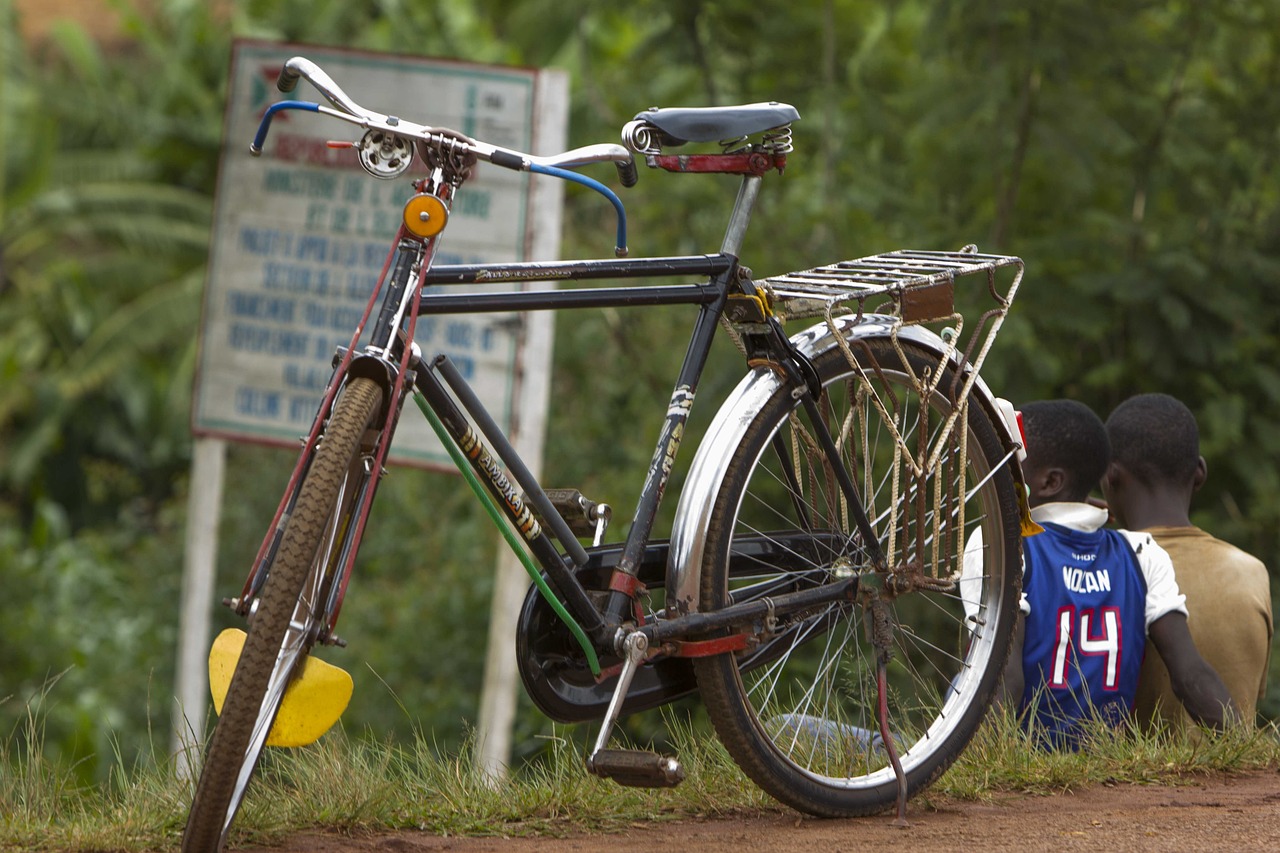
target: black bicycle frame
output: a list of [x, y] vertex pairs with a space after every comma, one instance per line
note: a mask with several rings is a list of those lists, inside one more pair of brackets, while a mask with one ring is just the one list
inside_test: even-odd
[[[417, 315], [474, 313], [689, 304], [700, 306], [692, 333], [616, 571], [634, 579], [639, 568], [710, 351], [716, 327], [739, 271], [737, 259], [728, 253], [710, 255], [548, 263], [508, 263], [493, 265], [449, 265], [432, 268], [423, 277], [422, 284], [482, 284], [547, 280], [636, 279], [683, 275], [707, 277], [695, 284], [467, 294], [422, 292]], [[588, 557], [531, 474], [447, 358], [438, 357], [416, 371], [414, 381], [454, 441], [472, 461], [474, 469], [584, 628], [596, 641], [605, 641], [629, 614], [633, 603], [624, 585], [613, 585], [603, 614], [594, 606], [574, 574], [586, 565]], [[501, 471], [489, 461], [494, 457], [502, 461], [525, 494], [518, 496]], [[529, 523], [523, 501], [527, 499], [546, 526]], [[494, 450], [488, 450], [470, 428], [474, 421]], [[552, 537], [560, 542], [564, 555], [555, 546]]]
[[[348, 376], [365, 376], [381, 383], [387, 396], [377, 427], [381, 436], [370, 453], [354, 513], [354, 529], [344, 536], [326, 609], [329, 634], [335, 625], [394, 428], [405, 399], [415, 388], [534, 557], [581, 626], [599, 648], [611, 648], [619, 627], [631, 616], [639, 573], [719, 321], [733, 292], [757, 296], [738, 259], [749, 213], [759, 189], [760, 177], [744, 177], [720, 254], [667, 257], [431, 266], [437, 238], [414, 238], [402, 230], [384, 267], [380, 282], [349, 345], [336, 354], [334, 373], [292, 479], [236, 607], [246, 608], [278, 543], [280, 521], [309, 462], [338, 391]], [[627, 536], [614, 569], [605, 606], [597, 607], [576, 576], [591, 558], [459, 372], [443, 354], [425, 363], [410, 342], [418, 319], [423, 315], [676, 305], [697, 305], [698, 313]], [[648, 279], [695, 275], [700, 281], [688, 284], [465, 293], [432, 291], [433, 286], [610, 279]], [[795, 380], [813, 389], [816, 378], [811, 365], [794, 350], [775, 319], [769, 318], [770, 334], [749, 336], [748, 348], [792, 373]], [[851, 596], [857, 581], [797, 593], [784, 593], [773, 600], [779, 614]], [[716, 626], [754, 618], [753, 605], [731, 605], [716, 617]], [[667, 623], [657, 640], [687, 632], [689, 616]], [[841, 464], [819, 415], [814, 425], [836, 467]], [[862, 507], [847, 471], [839, 484], [856, 510]], [[867, 543], [879, 544], [861, 511], [854, 513]], [[512, 474], [523, 495], [508, 481], [504, 468]], [[366, 331], [370, 343], [357, 346]]]

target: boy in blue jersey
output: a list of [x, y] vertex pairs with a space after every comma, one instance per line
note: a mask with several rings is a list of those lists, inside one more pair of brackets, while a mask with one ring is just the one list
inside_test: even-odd
[[1023, 598], [1010, 661], [1005, 673], [1005, 692], [1046, 746], [1077, 748], [1085, 720], [1099, 718], [1118, 724], [1130, 714], [1148, 638], [1168, 665], [1175, 693], [1195, 721], [1220, 729], [1237, 715], [1223, 682], [1197, 651], [1187, 627], [1186, 612], [1169, 557], [1148, 534], [1106, 529], [1107, 511], [1087, 503], [1090, 492], [1106, 472], [1111, 452], [1104, 424], [1086, 405], [1068, 400], [1034, 402], [1021, 408], [1028, 454], [1023, 466], [1033, 518], [1045, 532], [1024, 538]]

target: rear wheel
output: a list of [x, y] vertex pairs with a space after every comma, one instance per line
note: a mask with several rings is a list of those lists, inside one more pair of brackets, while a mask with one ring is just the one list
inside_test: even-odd
[[352, 380], [339, 396], [320, 443], [299, 488], [298, 497], [282, 535], [261, 594], [251, 607], [247, 636], [216, 727], [209, 743], [183, 838], [183, 851], [220, 851], [263, 748], [287, 686], [314, 643], [336, 556], [336, 545], [342, 541], [363, 473], [361, 442], [380, 407], [383, 390], [372, 380], [360, 378]]
[[[1008, 655], [1019, 590], [1020, 527], [1012, 463], [987, 413], [976, 403], [962, 407], [948, 438], [941, 437], [953, 409], [955, 371], [922, 348], [884, 338], [854, 344], [849, 355], [836, 348], [815, 360], [824, 390], [818, 406], [882, 544], [889, 547], [892, 576], [870, 575], [870, 560], [830, 466], [791, 387], [783, 387], [756, 413], [730, 463], [712, 508], [701, 574], [701, 607], [704, 611], [861, 575], [860, 589], [877, 586], [890, 631], [881, 634], [891, 651], [884, 694], [889, 730], [913, 795], [949, 767], [973, 735], [992, 698]], [[866, 625], [872, 610], [856, 603], [839, 603], [778, 620], [765, 642], [754, 651], [695, 660], [699, 686], [717, 733], [742, 770], [772, 796], [802, 811], [821, 816], [855, 816], [879, 812], [897, 800], [897, 781], [880, 733], [877, 651]], [[914, 472], [907, 460], [941, 446], [936, 465]]]

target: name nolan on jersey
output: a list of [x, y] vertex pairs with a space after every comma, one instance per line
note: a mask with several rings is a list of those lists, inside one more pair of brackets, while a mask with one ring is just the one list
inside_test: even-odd
[[1064, 584], [1068, 590], [1078, 593], [1086, 593], [1111, 591], [1111, 584], [1108, 569], [1088, 570], [1072, 566], [1062, 566]]

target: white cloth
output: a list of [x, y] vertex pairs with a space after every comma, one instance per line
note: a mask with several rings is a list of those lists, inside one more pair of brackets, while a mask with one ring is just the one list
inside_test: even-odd
[[[1145, 621], [1148, 629], [1153, 622], [1170, 612], [1186, 613], [1185, 600], [1178, 587], [1171, 559], [1149, 533], [1119, 530], [1133, 549], [1146, 582]], [[1042, 504], [1031, 509], [1032, 519], [1038, 523], [1052, 523], [1075, 530], [1091, 532], [1103, 527], [1108, 519], [1108, 511], [1085, 503], [1062, 502]], [[977, 614], [983, 563], [982, 556], [983, 541], [981, 528], [976, 528], [966, 544], [961, 578], [959, 584], [967, 615], [972, 618]], [[1024, 592], [1019, 603], [1023, 615], [1031, 612]]]

